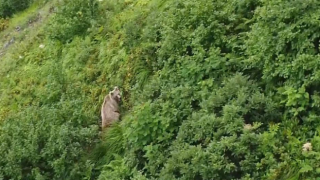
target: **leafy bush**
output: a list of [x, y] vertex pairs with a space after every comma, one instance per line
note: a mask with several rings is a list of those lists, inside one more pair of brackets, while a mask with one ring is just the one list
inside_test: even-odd
[[[317, 113], [309, 110], [317, 111], [317, 84], [298, 84], [305, 80], [303, 74], [298, 75], [309, 64], [316, 69], [311, 60], [301, 68], [296, 70], [287, 64], [292, 60], [275, 61], [280, 43], [274, 40], [274, 35], [283, 29], [283, 34], [288, 32], [287, 26], [272, 22], [283, 17], [286, 24], [291, 16], [298, 18], [305, 8], [311, 6], [311, 1], [297, 1], [294, 5], [279, 1], [191, 1], [153, 1], [149, 3], [138, 2], [134, 8], [125, 9], [123, 14], [128, 14], [132, 16], [117, 18], [117, 24], [122, 23], [117, 33], [107, 36], [121, 37], [119, 45], [122, 51], [106, 57], [109, 61], [118, 56], [125, 57], [122, 61], [128, 70], [124, 86], [130, 94], [129, 101], [130, 115], [125, 117], [125, 134], [130, 148], [123, 158], [109, 164], [109, 169], [104, 172], [122, 178], [136, 177], [131, 172], [141, 171], [144, 177], [152, 179], [256, 179], [303, 178], [315, 176], [311, 169], [316, 168], [317, 164], [307, 165], [301, 161], [304, 157], [301, 151], [302, 144], [315, 136], [317, 124], [313, 119], [318, 117]], [[309, 17], [317, 13], [317, 7], [312, 7], [302, 16]], [[277, 74], [288, 72], [295, 78], [287, 81]], [[289, 55], [297, 51], [283, 51], [283, 58], [298, 57]], [[317, 27], [316, 20], [311, 22], [310, 27]], [[308, 35], [300, 39], [309, 42]], [[275, 68], [281, 65], [289, 70]], [[292, 7], [302, 2], [304, 6]], [[299, 33], [287, 35], [291, 37], [295, 35], [300, 37]], [[298, 163], [291, 159], [302, 159]], [[243, 75], [233, 75], [240, 71]], [[243, 129], [253, 126], [251, 130]], [[292, 13], [282, 13], [287, 10]], [[297, 41], [295, 47], [300, 47]], [[280, 26], [278, 29], [271, 29]]]
[[[94, 147], [98, 140], [98, 131], [97, 118], [94, 106], [89, 106], [89, 102], [95, 102], [97, 97], [89, 95], [75, 97], [81, 91], [85, 91], [89, 94], [96, 93], [100, 90], [88, 86], [79, 88], [79, 82], [89, 81], [90, 76], [74, 75], [81, 67], [95, 57], [91, 54], [94, 48], [90, 48], [85, 51], [77, 54], [77, 60], [73, 59], [74, 52], [78, 53], [78, 48], [82, 49], [82, 46], [87, 46], [91, 41], [83, 41], [76, 39], [67, 47], [62, 47], [60, 42], [51, 41], [47, 35], [42, 34], [45, 28], [42, 27], [31, 36], [26, 38], [24, 42], [16, 42], [18, 45], [14, 52], [8, 50], [1, 62], [0, 113], [1, 123], [0, 129], [1, 133], [0, 138], [3, 143], [0, 149], [1, 154], [3, 155], [0, 161], [0, 176], [6, 179], [80, 179], [91, 176], [94, 165], [85, 157]], [[88, 75], [91, 74], [94, 79], [95, 74], [88, 70]], [[68, 48], [73, 50], [69, 53], [64, 53]], [[49, 22], [44, 22], [42, 26], [47, 27]], [[92, 97], [93, 99], [84, 97]]]
[[[81, 164], [78, 158], [83, 155], [82, 147], [87, 147], [93, 145], [95, 136], [96, 126], [79, 128], [78, 123], [84, 120], [78, 112], [82, 109], [75, 110], [76, 104], [80, 104], [80, 102], [73, 102], [73, 104], [68, 104], [61, 102], [61, 108], [47, 107], [38, 108], [36, 107], [31, 107], [14, 116], [8, 118], [2, 125], [0, 130], [1, 132], [0, 138], [2, 143], [0, 150], [2, 157], [0, 161], [0, 174], [6, 179], [14, 178], [15, 179], [30, 179], [43, 178], [64, 179], [70, 176], [74, 178], [83, 176], [79, 170], [88, 168], [88, 164]], [[65, 120], [70, 111], [75, 115]]]
[[[319, 3], [314, 1], [252, 0], [219, 0], [215, 1], [201, 0], [134, 1], [128, 0], [101, 1], [81, 0], [57, 1], [58, 11], [43, 26], [37, 34], [7, 53], [0, 62], [0, 117], [2, 122], [0, 140], [4, 142], [0, 149], [5, 158], [0, 160], [0, 174], [6, 179], [36, 178], [67, 179], [257, 179], [316, 179], [319, 175], [319, 109], [320, 105], [318, 55]], [[104, 96], [116, 84], [123, 91], [122, 121], [109, 129], [99, 141], [97, 128], [100, 106]], [[301, 149], [309, 141], [313, 149], [309, 151]], [[45, 48], [39, 48], [39, 44], [44, 44]]]
[[69, 1], [63, 1], [57, 4], [58, 8], [59, 7], [56, 13], [51, 20], [50, 25], [47, 29], [50, 38], [64, 42], [71, 40], [74, 36], [81, 35], [89, 28], [91, 23], [94, 19], [97, 11], [97, 5], [95, 0], [71, 0]]
[[33, 1], [34, 0], [0, 0], [0, 17], [8, 17], [15, 13], [16, 12], [26, 9]]

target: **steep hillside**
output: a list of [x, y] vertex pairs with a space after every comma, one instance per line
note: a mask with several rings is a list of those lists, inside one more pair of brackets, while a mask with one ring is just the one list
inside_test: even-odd
[[[173, 179], [195, 180], [206, 179], [316, 179], [320, 174], [319, 154], [320, 112], [319, 76], [320, 2], [309, 0], [286, 1], [282, 0], [136, 0], [70, 0], [66, 1], [52, 0], [31, 7], [10, 19], [9, 27], [0, 33], [1, 50], [0, 63], [0, 175], [3, 179], [137, 179]], [[119, 86], [122, 92], [121, 121], [99, 136], [100, 109], [103, 98], [115, 86]], [[27, 23], [31, 17], [33, 23]], [[14, 30], [19, 25], [21, 30]]]

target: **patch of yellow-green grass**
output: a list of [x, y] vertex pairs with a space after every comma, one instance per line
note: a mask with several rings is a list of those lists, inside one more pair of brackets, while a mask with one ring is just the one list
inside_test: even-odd
[[24, 11], [14, 14], [12, 18], [11, 18], [9, 23], [9, 27], [15, 27], [27, 21], [30, 16], [37, 12], [38, 10], [39, 5], [36, 3], [35, 3], [32, 5]]

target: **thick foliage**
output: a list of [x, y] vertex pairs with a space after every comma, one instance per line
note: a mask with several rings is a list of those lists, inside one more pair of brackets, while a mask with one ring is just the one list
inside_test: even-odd
[[[277, 0], [196, 0], [117, 0], [105, 1], [83, 0], [57, 1], [57, 11], [37, 34], [16, 46], [15, 51], [9, 51], [0, 62], [0, 99], [1, 139], [0, 153], [5, 157], [0, 160], [0, 174], [6, 179], [129, 179], [200, 179], [314, 179], [320, 176], [319, 115], [320, 102], [319, 83], [319, 27], [320, 3], [312, 0], [295, 0], [291, 1]], [[98, 142], [97, 125], [102, 97], [116, 84], [123, 91], [122, 122], [108, 129]], [[312, 150], [308, 152], [302, 150], [303, 144], [311, 142]], [[41, 43], [45, 48], [38, 48]]]
[[16, 12], [26, 9], [33, 1], [34, 0], [0, 0], [0, 17], [8, 17], [10, 16]]
[[[16, 51], [10, 51], [1, 59], [0, 98], [0, 117], [1, 121], [0, 132], [1, 147], [0, 176], [4, 179], [81, 179], [85, 177], [90, 177], [93, 166], [86, 158], [86, 154], [91, 151], [98, 138], [98, 117], [96, 113], [98, 108], [90, 103], [98, 101], [97, 96], [101, 88], [97, 89], [85, 85], [80, 82], [91, 82], [90, 75], [92, 71], [88, 68], [86, 77], [76, 72], [84, 66], [90, 66], [95, 56], [94, 46], [86, 48], [92, 44], [89, 39], [84, 41], [75, 38], [73, 43], [63, 47], [59, 42], [50, 40], [43, 27], [52, 28], [46, 21], [40, 30], [28, 37], [22, 42], [15, 42], [19, 45], [12, 44]], [[78, 53], [80, 48], [87, 50]], [[73, 51], [68, 52], [71, 48]]]
[[[47, 107], [43, 106], [42, 108], [31, 107], [16, 115], [8, 118], [2, 125], [0, 130], [1, 134], [0, 136], [1, 144], [0, 151], [2, 155], [0, 162], [0, 172], [4, 179], [8, 179], [12, 178], [17, 179], [61, 179], [82, 177], [81, 171], [88, 168], [90, 164], [81, 164], [78, 158], [84, 155], [82, 148], [90, 146], [94, 143], [93, 139], [95, 135], [96, 127], [86, 127], [80, 128], [78, 124], [85, 119], [80, 114], [81, 109], [76, 110], [73, 108], [82, 103], [78, 101], [71, 104], [62, 101], [60, 108]], [[75, 114], [72, 118], [68, 117], [70, 110]]]
[[56, 13], [51, 20], [50, 25], [46, 30], [50, 38], [54, 40], [58, 40], [62, 42], [70, 41], [74, 36], [82, 35], [90, 26], [90, 21], [93, 21], [97, 10], [97, 5], [95, 0], [73, 0], [69, 1], [62, 1], [61, 3], [57, 3], [58, 8]]
[[[124, 23], [122, 26], [115, 26], [114, 36], [119, 37], [119, 47], [121, 51], [105, 58], [111, 60], [120, 56], [127, 65], [127, 74], [123, 85], [129, 92], [128, 106], [134, 106], [125, 120], [125, 135], [128, 140], [128, 150], [123, 159], [119, 158], [110, 163], [101, 177], [107, 179], [112, 177], [125, 178], [135, 178], [142, 175], [149, 179], [277, 179], [317, 177], [317, 172], [312, 173], [313, 168], [319, 168], [311, 160], [314, 155], [302, 153], [302, 145], [309, 140], [315, 142], [317, 138], [317, 116], [318, 100], [316, 72], [317, 53], [317, 36], [313, 33], [318, 27], [317, 20], [310, 20], [310, 17], [317, 17], [318, 5], [312, 1], [296, 1], [292, 4], [284, 1], [190, 1], [154, 1], [147, 3], [140, 1], [135, 5], [136, 9], [126, 8], [122, 14], [130, 14], [131, 16], [116, 15], [114, 24]], [[286, 37], [297, 38], [294, 42], [289, 42], [291, 49], [280, 47], [283, 42], [288, 43]], [[253, 124], [253, 129], [245, 130], [245, 124]], [[305, 60], [301, 61], [297, 53], [303, 52]], [[305, 52], [303, 47], [309, 47], [307, 43], [315, 45]], [[311, 28], [303, 33], [301, 28]], [[245, 75], [233, 75], [239, 71]], [[315, 75], [301, 74], [304, 71]], [[287, 64], [295, 61], [303, 63]], [[296, 32], [290, 34], [290, 28]], [[294, 23], [291, 28], [287, 24]], [[283, 72], [290, 76], [282, 76]], [[247, 79], [248, 74], [251, 80]], [[304, 13], [306, 8], [308, 13]]]

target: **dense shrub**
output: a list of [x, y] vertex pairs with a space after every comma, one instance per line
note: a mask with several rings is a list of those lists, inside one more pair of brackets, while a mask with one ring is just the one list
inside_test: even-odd
[[[33, 38], [16, 46], [15, 52], [9, 50], [0, 63], [0, 118], [2, 122], [0, 130], [0, 153], [5, 156], [0, 161], [0, 174], [6, 179], [38, 178], [63, 179], [200, 179], [315, 179], [319, 176], [319, 109], [320, 105], [318, 57], [319, 43], [319, 3], [311, 0], [295, 0], [290, 2], [282, 0], [218, 0], [214, 1], [202, 0], [147, 0], [114, 0], [110, 1], [72, 0], [68, 1], [57, 1], [57, 11]], [[99, 108], [104, 95], [116, 84], [123, 91], [122, 122], [115, 124], [98, 141]], [[306, 142], [312, 143], [312, 150], [305, 152], [302, 148]], [[39, 48], [39, 44], [44, 44], [45, 48]]]
[[[79, 83], [89, 81], [96, 76], [94, 72], [87, 68], [88, 77], [76, 72], [84, 65], [89, 65], [96, 56], [93, 48], [88, 48], [80, 54], [78, 50], [91, 45], [91, 40], [84, 41], [75, 38], [73, 42], [67, 46], [63, 46], [58, 42], [50, 40], [47, 34], [43, 34], [45, 27], [51, 26], [45, 21], [42, 27], [31, 36], [26, 38], [24, 42], [16, 42], [14, 51], [9, 51], [1, 58], [0, 103], [0, 118], [1, 122], [0, 131], [1, 146], [0, 177], [4, 179], [80, 179], [91, 176], [91, 172], [94, 165], [85, 157], [93, 148], [98, 141], [98, 116], [96, 116], [96, 107], [88, 104], [98, 100], [99, 97], [91, 95], [99, 93], [100, 89], [84, 86], [79, 87]], [[72, 4], [77, 7], [81, 9], [81, 4]], [[77, 96], [85, 91], [88, 95]], [[77, 54], [76, 59], [73, 54]]]
[[15, 13], [16, 12], [26, 9], [33, 1], [34, 0], [0, 0], [0, 17], [8, 17]]
[[58, 8], [56, 13], [50, 22], [50, 26], [48, 26], [47, 31], [49, 37], [55, 40], [58, 40], [62, 42], [70, 41], [74, 36], [81, 35], [90, 27], [92, 21], [94, 21], [95, 15], [97, 12], [97, 5], [95, 0], [71, 0], [69, 1], [63, 1], [57, 4]]
[[[119, 16], [117, 24], [124, 22], [113, 36], [120, 37], [121, 53], [106, 56], [106, 61], [121, 56], [128, 70], [124, 86], [130, 94], [129, 105], [133, 106], [129, 115], [124, 120], [126, 124], [124, 133], [128, 140], [129, 149], [125, 156], [110, 163], [105, 173], [122, 178], [137, 177], [133, 172], [142, 172], [143, 176], [152, 179], [277, 179], [315, 177], [317, 173], [310, 172], [319, 165], [302, 162], [306, 158], [302, 151], [302, 144], [308, 140], [316, 140], [317, 114], [317, 105], [316, 76], [309, 76], [301, 73], [311, 68], [317, 69], [315, 64], [317, 57], [311, 47], [303, 57], [307, 58], [297, 70], [287, 63], [296, 62], [290, 59], [300, 60], [298, 56], [289, 54], [300, 52], [281, 47], [281, 37], [273, 37], [278, 34], [287, 37], [301, 37], [292, 48], [299, 49], [316, 43], [316, 37], [312, 29], [305, 31], [306, 35], [302, 37], [302, 33], [290, 33], [290, 29], [300, 32], [299, 28], [311, 27], [315, 30], [318, 26], [317, 21], [306, 18], [317, 14], [317, 3], [305, 13], [304, 9], [312, 5], [312, 1], [296, 1], [292, 4], [282, 1], [191, 1], [153, 1], [146, 4], [137, 2], [136, 9], [127, 8], [123, 13], [134, 14], [129, 17]], [[282, 25], [282, 20], [286, 23], [298, 23], [293, 27]], [[254, 129], [244, 130], [251, 125]], [[240, 71], [243, 75], [233, 75]], [[291, 76], [281, 76], [282, 72]], [[284, 58], [278, 60], [277, 56]], [[282, 12], [287, 10], [288, 14]]]
[[[0, 151], [2, 155], [0, 162], [0, 175], [6, 179], [14, 178], [15, 179], [31, 179], [46, 178], [55, 179], [78, 178], [84, 176], [80, 171], [87, 169], [90, 164], [81, 164], [78, 158], [84, 155], [83, 147], [87, 147], [93, 145], [95, 136], [96, 126], [82, 128], [78, 124], [85, 119], [80, 114], [81, 109], [75, 110], [74, 108], [82, 102], [70, 102], [74, 104], [67, 104], [61, 101], [61, 108], [47, 107], [38, 108], [36, 107], [30, 107], [14, 116], [8, 118], [1, 126], [0, 130], [1, 134], [0, 136], [1, 144]], [[73, 112], [74, 116], [67, 119], [69, 112]]]

